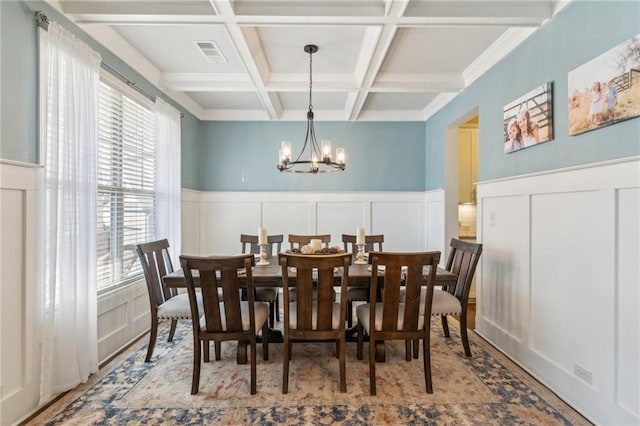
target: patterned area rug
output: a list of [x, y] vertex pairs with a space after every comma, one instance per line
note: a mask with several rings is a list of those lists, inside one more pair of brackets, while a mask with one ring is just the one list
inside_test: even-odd
[[160, 333], [151, 363], [144, 363], [147, 342], [134, 345], [82, 385], [68, 393], [28, 424], [227, 424], [232, 425], [252, 423], [269, 425], [274, 424], [489, 424], [493, 425], [522, 424], [530, 425], [589, 424], [585, 419], [476, 335], [470, 332], [472, 358], [465, 357], [455, 321], [450, 321], [451, 339], [444, 338], [438, 321], [432, 321], [432, 369], [434, 394], [425, 393], [422, 357], [406, 363], [403, 342], [387, 342], [386, 362], [377, 364], [377, 396], [369, 396], [369, 375], [366, 342], [363, 361], [356, 360], [356, 343], [347, 343], [347, 393], [338, 391], [338, 361], [335, 357], [335, 345], [330, 343], [295, 344], [290, 365], [289, 394], [282, 395], [282, 344], [270, 344], [270, 361], [263, 361], [258, 344], [257, 394], [252, 396], [249, 389], [250, 366], [236, 364], [235, 343], [223, 344], [222, 360], [202, 364], [199, 394], [191, 396], [192, 352], [191, 331], [187, 321], [180, 324], [173, 342], [166, 342], [168, 326]]

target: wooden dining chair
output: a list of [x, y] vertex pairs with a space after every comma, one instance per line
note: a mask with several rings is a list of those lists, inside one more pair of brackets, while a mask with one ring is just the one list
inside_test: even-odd
[[[196, 394], [199, 389], [201, 358], [203, 348], [207, 362], [209, 342], [237, 341], [249, 345], [251, 354], [250, 361], [251, 366], [250, 393], [256, 394], [256, 335], [262, 330], [262, 339], [263, 359], [268, 361], [268, 323], [269, 305], [263, 302], [254, 302], [252, 267], [255, 263], [254, 255], [248, 255], [207, 257], [179, 256], [184, 273], [192, 320], [194, 345], [193, 370], [191, 394]], [[197, 294], [194, 279], [194, 271], [198, 272], [203, 304], [203, 312], [196, 309]], [[242, 301], [240, 288], [240, 274], [246, 283], [248, 301]], [[240, 351], [238, 351], [238, 359], [240, 362]]]
[[325, 248], [328, 248], [331, 240], [331, 234], [313, 235], [304, 235], [288, 234], [288, 241], [290, 245], [290, 250], [292, 251], [300, 248], [304, 245], [309, 244], [312, 239], [320, 239], [323, 244]]
[[[269, 327], [275, 328], [275, 320], [280, 321], [279, 304], [279, 289], [275, 288], [261, 287], [255, 287], [255, 301], [268, 302], [270, 307], [269, 322]], [[260, 247], [258, 244], [258, 235], [253, 235], [241, 234], [240, 241], [242, 244], [242, 253], [260, 254]], [[267, 240], [266, 251], [267, 257], [271, 257], [275, 254], [280, 253], [284, 237], [281, 233], [278, 235], [268, 235]]]
[[[307, 255], [288, 253], [281, 253], [279, 257], [282, 273], [282, 285], [284, 289], [284, 323], [283, 376], [282, 394], [288, 393], [289, 367], [293, 343], [308, 341], [335, 341], [337, 355], [339, 359], [340, 391], [346, 393], [345, 350], [346, 293], [349, 267], [352, 258], [351, 254], [315, 255]], [[340, 268], [342, 273], [341, 282], [341, 295], [339, 303], [334, 303], [334, 268]], [[296, 289], [297, 301], [290, 301], [289, 292], [291, 288]], [[289, 268], [296, 268], [295, 277], [290, 277]]]
[[[347, 323], [348, 327], [351, 327], [353, 322], [353, 302], [356, 301], [368, 302], [370, 300], [369, 295], [369, 288], [363, 287], [349, 287], [347, 291], [347, 301], [348, 305], [347, 310]], [[377, 251], [381, 252], [383, 249], [384, 235], [381, 234], [377, 235], [365, 235], [365, 252]], [[355, 256], [357, 252], [357, 247], [356, 243], [357, 239], [356, 235], [341, 234], [345, 252], [351, 253]]]
[[[147, 287], [150, 305], [151, 324], [149, 342], [145, 362], [150, 362], [154, 349], [157, 337], [158, 325], [160, 320], [170, 320], [171, 324], [168, 339], [169, 343], [173, 340], [178, 319], [191, 319], [191, 313], [187, 293], [178, 294], [177, 288], [169, 288], [164, 285], [163, 277], [174, 271], [169, 253], [169, 244], [167, 239], [163, 239], [136, 245], [136, 249], [144, 274]], [[199, 294], [197, 298], [199, 308], [202, 309], [202, 299]]]
[[[475, 272], [483, 247], [481, 243], [466, 242], [452, 238], [450, 245], [450, 250], [446, 266], [447, 270], [457, 275], [458, 279], [456, 285], [434, 290], [431, 316], [441, 316], [442, 327], [445, 336], [449, 338], [450, 334], [446, 315], [455, 315], [459, 317], [461, 338], [466, 356], [471, 357], [467, 328], [467, 315], [469, 294]], [[414, 347], [414, 355], [417, 351], [417, 347]]]
[[[369, 335], [370, 395], [376, 395], [376, 354], [382, 347], [385, 340], [405, 340], [406, 360], [411, 361], [410, 340], [423, 340], [424, 375], [427, 393], [433, 393], [430, 354], [430, 324], [420, 314], [420, 304], [424, 305], [423, 312], [430, 313], [436, 272], [441, 252], [395, 253], [369, 252], [372, 265], [372, 273], [370, 285], [371, 303], [359, 305], [356, 309], [358, 337], [357, 346], [357, 358], [362, 360], [364, 333]], [[423, 280], [423, 270], [425, 266], [431, 266], [427, 281], [427, 293], [423, 304], [420, 297]], [[384, 277], [382, 285], [382, 301], [378, 301], [378, 277], [381, 266], [384, 268]], [[403, 302], [400, 298], [400, 289], [403, 282], [406, 290], [406, 297]]]

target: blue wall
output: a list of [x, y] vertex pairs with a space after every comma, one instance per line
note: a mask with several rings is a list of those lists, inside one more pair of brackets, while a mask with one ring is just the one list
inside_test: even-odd
[[[640, 33], [640, 1], [575, 1], [425, 123], [316, 122], [316, 130], [319, 138], [330, 138], [347, 149], [347, 168], [345, 172], [326, 176], [295, 176], [277, 173], [275, 166], [279, 142], [284, 139], [292, 141], [295, 153], [300, 147], [304, 134], [305, 122], [201, 122], [171, 101], [185, 116], [182, 122], [182, 186], [189, 189], [228, 191], [258, 190], [391, 191], [419, 191], [443, 188], [445, 184], [445, 129], [474, 108], [478, 108], [480, 121], [479, 179], [486, 180], [640, 154], [640, 119], [634, 119], [573, 137], [568, 137], [567, 118], [567, 73], [625, 40]], [[37, 162], [36, 90], [37, 32], [32, 10], [44, 10], [51, 18], [64, 25], [99, 52], [105, 60], [152, 93], [162, 95], [159, 90], [44, 2], [1, 2], [1, 123], [0, 158], [28, 162]], [[502, 107], [547, 80], [554, 83], [554, 140], [531, 148], [507, 155], [502, 152]]]
[[127, 76], [127, 78], [154, 95], [160, 96], [183, 113], [182, 134], [183, 151], [188, 151], [183, 155], [182, 178], [184, 187], [198, 190], [198, 173], [194, 165], [199, 153], [192, 147], [198, 144], [199, 121], [184, 109], [164, 95], [148, 81], [106, 48], [94, 40], [49, 5], [41, 1], [0, 1], [1, 24], [0, 28], [1, 52], [0, 74], [2, 78], [1, 87], [1, 121], [0, 158], [5, 159], [33, 163], [37, 162], [37, 30], [33, 11], [43, 10], [51, 20], [63, 25], [101, 54], [103, 60]]
[[36, 67], [37, 63], [36, 42], [36, 29], [33, 13], [21, 2], [9, 2], [1, 1], [0, 6], [1, 10], [0, 35], [0, 65], [1, 85], [0, 106], [2, 114], [0, 121], [1, 125], [0, 142], [0, 158], [33, 163], [37, 161], [36, 138]]
[[[315, 122], [315, 129], [318, 139], [332, 139], [333, 147], [344, 146], [347, 154], [347, 166], [344, 172], [318, 176], [314, 175], [281, 173], [276, 169], [280, 140], [291, 141], [293, 154], [297, 156], [302, 146], [306, 129], [306, 122], [204, 122], [201, 126], [201, 138], [200, 155], [201, 189], [208, 191], [298, 191], [306, 190], [319, 191], [424, 191], [425, 167], [424, 122]], [[182, 151], [187, 155], [192, 156], [190, 152]]]
[[[427, 157], [443, 158], [445, 150], [445, 130], [453, 122], [477, 107], [479, 111], [479, 181], [487, 180], [636, 155], [640, 154], [640, 117], [576, 136], [568, 136], [567, 73], [624, 41], [640, 33], [640, 1], [597, 1], [575, 0], [574, 1], [446, 106], [425, 123]], [[545, 82], [553, 82], [554, 140], [507, 155], [503, 150], [503, 106]], [[444, 188], [445, 180], [444, 167], [427, 169], [426, 189]]]

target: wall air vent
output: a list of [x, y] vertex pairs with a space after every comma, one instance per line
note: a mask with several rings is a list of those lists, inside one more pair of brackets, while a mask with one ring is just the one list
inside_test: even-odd
[[215, 42], [211, 41], [193, 41], [205, 57], [208, 62], [215, 63], [227, 63], [227, 60], [218, 47]]

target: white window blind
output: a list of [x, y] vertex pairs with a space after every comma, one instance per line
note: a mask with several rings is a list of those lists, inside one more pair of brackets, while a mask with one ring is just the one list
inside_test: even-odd
[[97, 244], [97, 285], [99, 290], [125, 283], [136, 279], [143, 273], [135, 249], [135, 244], [154, 239], [156, 226], [156, 198], [154, 185], [156, 173], [155, 114], [139, 102], [132, 96], [128, 96], [120, 90], [101, 82], [100, 89], [98, 135], [99, 139], [98, 152]]

